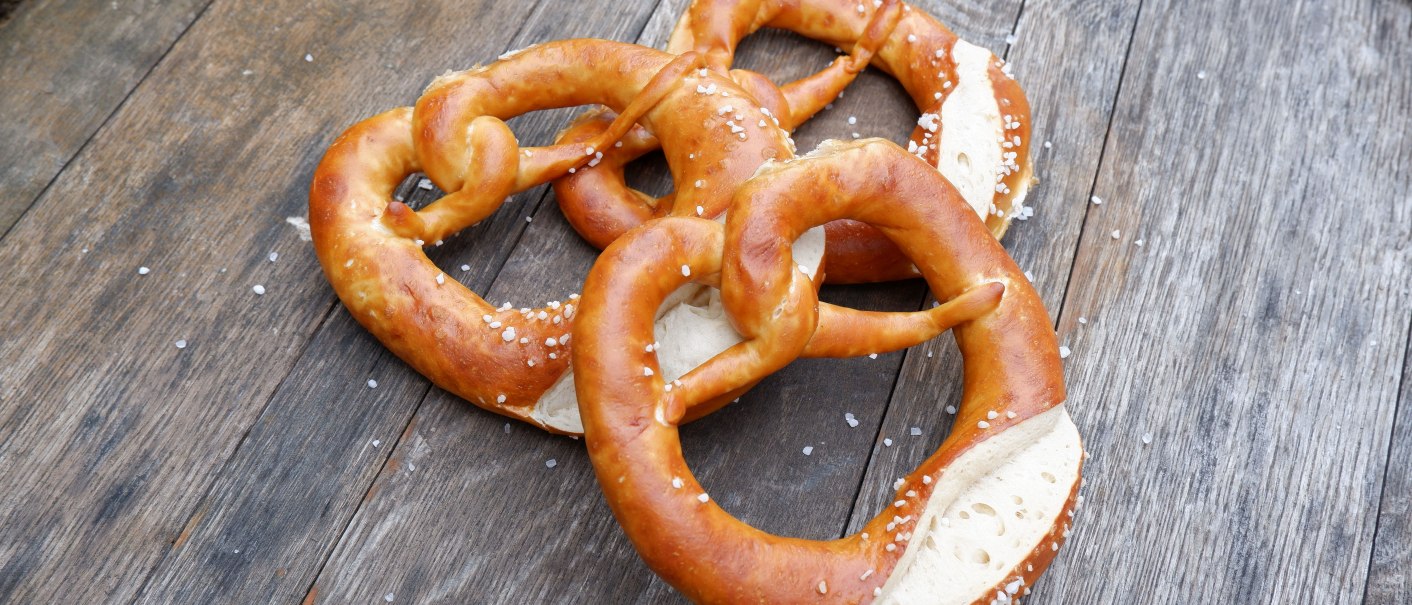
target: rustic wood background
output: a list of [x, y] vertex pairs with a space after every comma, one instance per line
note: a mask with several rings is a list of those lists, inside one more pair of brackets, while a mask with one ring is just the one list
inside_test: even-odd
[[[413, 100], [432, 77], [538, 41], [590, 35], [660, 46], [686, 0], [542, 0], [387, 2], [368, 0], [26, 0], [0, 28], [0, 563], [0, 601], [14, 603], [496, 602], [655, 603], [681, 600], [641, 564], [606, 511], [580, 443], [511, 424], [431, 387], [349, 320], [287, 217], [305, 215], [309, 177], [326, 144], [355, 120]], [[1406, 0], [931, 0], [918, 3], [969, 39], [1008, 56], [1036, 109], [1037, 217], [1014, 227], [1004, 243], [1035, 279], [1066, 346], [1070, 404], [1092, 454], [1078, 527], [1031, 603], [1412, 603], [1412, 70], [1412, 5]], [[956, 398], [959, 361], [946, 341], [873, 359], [797, 362], [731, 407], [684, 430], [688, 460], [725, 509], [766, 530], [817, 539], [840, 535], [878, 510], [893, 478], [920, 461], [948, 432], [940, 400]], [[545, 301], [575, 290], [593, 259], [542, 187], [511, 200], [496, 216], [435, 251], [435, 261], [492, 301]], [[853, 131], [901, 140], [916, 116], [894, 82], [869, 71], [837, 105], [801, 130], [801, 148]], [[740, 65], [789, 79], [826, 64], [833, 50], [788, 34], [762, 33], [746, 43]], [[881, 310], [926, 305], [919, 283], [826, 289], [828, 300]], [[555, 110], [515, 120], [522, 141], [544, 143], [572, 112]], [[659, 191], [668, 186], [660, 160], [633, 177]]]

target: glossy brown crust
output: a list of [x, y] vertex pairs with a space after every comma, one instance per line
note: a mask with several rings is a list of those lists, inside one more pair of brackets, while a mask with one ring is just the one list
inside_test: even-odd
[[[567, 369], [568, 352], [545, 346], [546, 338], [559, 339], [569, 333], [573, 308], [544, 309], [560, 322], [526, 320], [516, 309], [500, 312], [433, 265], [415, 240], [391, 235], [379, 222], [397, 185], [408, 175], [419, 170], [411, 138], [412, 108], [399, 108], [358, 123], [333, 142], [316, 171], [310, 194], [310, 227], [316, 253], [331, 284], [350, 313], [392, 351], [438, 385], [486, 409], [527, 420], [532, 401]], [[511, 325], [517, 330], [509, 343], [502, 336]], [[494, 329], [482, 318], [487, 315], [502, 326]], [[537, 360], [536, 367], [527, 367], [529, 360]]]
[[[716, 111], [718, 99], [695, 93], [698, 84], [745, 95], [729, 78], [698, 70], [700, 61], [634, 45], [598, 40], [569, 40], [532, 47], [487, 66], [445, 76], [433, 83], [413, 108], [396, 109], [356, 124], [336, 140], [317, 169], [310, 192], [310, 223], [316, 251], [327, 277], [351, 314], [397, 355], [441, 387], [484, 408], [555, 430], [530, 416], [539, 397], [566, 372], [575, 301], [569, 297], [542, 308], [498, 310], [448, 276], [427, 259], [421, 248], [487, 217], [510, 195], [598, 159], [599, 150], [612, 145], [612, 138], [521, 150], [502, 120], [536, 109], [592, 104], [607, 105], [627, 118], [609, 126], [604, 136], [632, 135], [633, 121], [672, 147], [669, 159], [676, 179], [703, 184], [679, 195], [684, 203], [718, 214], [727, 205], [736, 185], [754, 172], [761, 158], [792, 157], [783, 131], [752, 126], [764, 117], [757, 108], [740, 105], [752, 119], [746, 140], [731, 134]], [[422, 169], [448, 194], [417, 212], [391, 197], [401, 180]]]
[[[779, 303], [798, 290], [788, 242], [808, 228], [842, 217], [871, 223], [909, 253], [939, 300], [983, 299], [951, 315], [959, 348], [965, 357], [964, 392], [953, 432], [937, 451], [906, 479], [894, 503], [852, 537], [822, 542], [769, 535], [735, 519], [708, 498], [683, 461], [677, 427], [665, 405], [672, 399], [656, 371], [646, 376], [641, 367], [656, 368], [656, 357], [643, 349], [653, 338], [653, 314], [663, 297], [689, 278], [674, 270], [677, 263], [701, 262], [704, 271], [712, 268], [706, 237], [682, 237], [683, 227], [664, 219], [627, 233], [604, 252], [586, 281], [579, 324], [574, 356], [576, 385], [589, 453], [611, 509], [647, 565], [690, 598], [704, 603], [868, 602], [890, 576], [904, 549], [886, 550], [899, 533], [912, 533], [939, 476], [956, 458], [975, 445], [1063, 402], [1064, 391], [1057, 344], [1047, 313], [1028, 281], [957, 193], [936, 171], [890, 142], [873, 139], [826, 149], [816, 156], [772, 166], [743, 185], [732, 204], [725, 231], [719, 279], [728, 311], [744, 333], [787, 318]], [[769, 358], [787, 357], [799, 344], [791, 339], [784, 348]], [[984, 301], [997, 283], [1004, 289], [998, 303]], [[1000, 413], [987, 429], [977, 428], [991, 410]], [[888, 523], [895, 516], [911, 516], [911, 522]], [[821, 310], [819, 332], [830, 321]], [[1030, 564], [1048, 562], [1041, 551]]]
[[[817, 74], [776, 89], [757, 73], [733, 70], [731, 75], [767, 107], [783, 129], [792, 130], [837, 96], [867, 61], [898, 78], [923, 113], [937, 113], [955, 88], [956, 66], [950, 53], [959, 38], [923, 11], [890, 0], [875, 9], [872, 2], [846, 0], [695, 0], [679, 21], [668, 44], [668, 52], [697, 51], [713, 69], [728, 68], [740, 39], [763, 27], [780, 27], [851, 51]], [[553, 181], [557, 198], [571, 225], [592, 244], [600, 247], [651, 216], [661, 216], [672, 200], [657, 200], [625, 186], [620, 167], [655, 148], [648, 140], [639, 145], [611, 151], [613, 162]], [[873, 228], [850, 220], [827, 225], [826, 280], [831, 283], [865, 283], [917, 277], [915, 270], [895, 246]], [[1029, 106], [1019, 85], [995, 65], [990, 70], [997, 106], [1019, 126], [1005, 133], [1007, 137], [1020, 136], [1020, 144], [1004, 151], [1014, 153], [1014, 170], [1002, 180], [1004, 188], [993, 196], [994, 210], [984, 217], [997, 239], [1007, 230], [1015, 200], [1022, 199], [1031, 181], [1029, 154]], [[936, 146], [941, 134], [918, 126], [909, 139], [919, 155], [935, 166], [938, 161]], [[580, 119], [563, 132], [561, 141], [580, 140], [600, 132], [606, 121], [602, 115]]]

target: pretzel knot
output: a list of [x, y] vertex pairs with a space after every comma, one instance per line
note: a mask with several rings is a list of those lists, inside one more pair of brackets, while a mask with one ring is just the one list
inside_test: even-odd
[[[963, 41], [932, 17], [896, 0], [695, 0], [677, 24], [666, 49], [673, 53], [697, 52], [711, 69], [729, 76], [759, 101], [768, 121], [790, 132], [831, 103], [869, 62], [897, 78], [914, 101], [921, 115], [908, 143], [908, 150], [936, 168], [956, 186], [970, 207], [985, 221], [996, 238], [1001, 237], [1014, 217], [1028, 215], [1022, 203], [1031, 184], [1029, 107], [1022, 90], [994, 54]], [[600, 165], [554, 181], [556, 196], [569, 223], [588, 241], [601, 249], [629, 229], [650, 219], [676, 213], [683, 202], [675, 198], [692, 183], [677, 177], [678, 191], [658, 199], [625, 185], [623, 166], [660, 146], [670, 154], [677, 150], [638, 128], [617, 147], [608, 151]], [[862, 283], [916, 277], [916, 268], [877, 229], [843, 218], [827, 224], [826, 279], [832, 283]], [[730, 68], [739, 41], [762, 27], [780, 28], [848, 50], [826, 68], [807, 77], [778, 87], [759, 73]], [[619, 121], [610, 112], [585, 113], [560, 135], [560, 142], [585, 142]], [[735, 112], [738, 105], [723, 97], [718, 105], [735, 127], [745, 128], [755, 120]]]
[[[588, 452], [611, 509], [647, 565], [690, 598], [700, 602], [1009, 602], [1039, 576], [1067, 535], [1079, 483], [1083, 447], [1063, 405], [1065, 395], [1055, 335], [1037, 294], [957, 191], [937, 171], [890, 142], [875, 139], [846, 144], [833, 143], [804, 158], [769, 165], [737, 191], [724, 227], [698, 219], [662, 219], [631, 231], [609, 246], [591, 271], [583, 295], [573, 360]], [[856, 535], [823, 542], [769, 535], [735, 519], [712, 502], [683, 461], [676, 423], [712, 392], [683, 392], [655, 372], [654, 310], [669, 293], [688, 281], [720, 285], [724, 305], [747, 339], [759, 329], [773, 332], [714, 358], [681, 381], [689, 388], [695, 374], [730, 376], [730, 385], [753, 382], [811, 348], [812, 296], [790, 254], [789, 242], [808, 228], [841, 218], [855, 219], [879, 229], [916, 265], [941, 305], [926, 316], [938, 325], [952, 325], [965, 362], [963, 399], [951, 434], [921, 466], [896, 484], [897, 497]], [[858, 312], [820, 307], [814, 334], [827, 336]]]

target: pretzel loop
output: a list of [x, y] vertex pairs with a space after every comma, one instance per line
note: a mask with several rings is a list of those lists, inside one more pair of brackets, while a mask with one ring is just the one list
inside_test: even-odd
[[[937, 298], [958, 304], [943, 313], [955, 326], [957, 343], [965, 359], [964, 394], [954, 428], [939, 450], [898, 483], [896, 500], [856, 534], [838, 540], [816, 541], [769, 535], [738, 521], [716, 505], [686, 467], [676, 427], [662, 406], [665, 388], [633, 371], [650, 356], [641, 345], [652, 340], [652, 311], [678, 279], [664, 280], [670, 269], [650, 256], [661, 246], [690, 247], [695, 259], [712, 252], [705, 238], [682, 241], [683, 229], [670, 219], [650, 223], [611, 244], [591, 272], [585, 287], [574, 365], [589, 454], [611, 509], [645, 562], [662, 577], [696, 602], [974, 602], [1015, 595], [1041, 573], [1062, 543], [1078, 486], [1082, 445], [1062, 405], [1064, 391], [1056, 341], [1045, 311], [1027, 280], [945, 179], [891, 142], [869, 140], [826, 146], [811, 156], [769, 167], [743, 185], [735, 197], [725, 228], [719, 283], [737, 324], [748, 327], [787, 317], [775, 312], [792, 273], [784, 240], [810, 226], [847, 216], [874, 225], [899, 245], [917, 265]], [[770, 365], [800, 349], [793, 341], [771, 355]], [[986, 522], [998, 519], [1000, 538]], [[831, 317], [820, 313], [820, 332]]]

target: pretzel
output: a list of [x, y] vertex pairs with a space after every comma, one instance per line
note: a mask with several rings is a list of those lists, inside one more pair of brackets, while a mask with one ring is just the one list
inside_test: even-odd
[[[662, 219], [627, 233], [604, 251], [585, 283], [573, 359], [588, 451], [610, 507], [646, 564], [689, 598], [702, 603], [785, 602], [1007, 602], [1027, 589], [1050, 562], [1067, 535], [1079, 484], [1083, 447], [1062, 403], [1065, 395], [1056, 339], [1041, 301], [1018, 268], [975, 216], [959, 192], [934, 170], [891, 142], [874, 139], [845, 144], [827, 143], [808, 157], [768, 165], [736, 194], [724, 227], [698, 219]], [[702, 395], [661, 380], [651, 351], [653, 308], [684, 282], [719, 283], [727, 310], [745, 334], [774, 323], [807, 324], [806, 296], [789, 249], [791, 240], [808, 228], [845, 216], [878, 227], [915, 262], [947, 314], [965, 359], [964, 394], [951, 434], [920, 467], [896, 483], [897, 498], [858, 533], [838, 540], [815, 541], [769, 535], [735, 519], [714, 503], [683, 461], [677, 426]], [[808, 340], [794, 332], [754, 346], [756, 365], [741, 372], [771, 370], [808, 349]], [[717, 366], [742, 367], [725, 354], [690, 372], [681, 381], [688, 386], [696, 372], [719, 373]], [[761, 375], [741, 373], [735, 382], [757, 381]], [[691, 267], [691, 277], [673, 270], [679, 263]], [[826, 319], [821, 311], [818, 326], [824, 332]]]
[[[745, 132], [731, 132], [716, 107], [726, 93], [742, 99], [746, 94], [730, 80], [702, 68], [693, 53], [678, 56], [635, 45], [597, 40], [572, 40], [545, 44], [505, 55], [497, 63], [437, 78], [413, 108], [394, 109], [353, 126], [333, 143], [317, 169], [310, 193], [310, 223], [315, 249], [327, 277], [349, 312], [389, 349], [437, 385], [481, 407], [561, 433], [581, 432], [568, 359], [577, 296], [536, 308], [495, 307], [439, 270], [422, 250], [491, 214], [510, 195], [599, 160], [614, 141], [637, 122], [674, 150], [669, 158], [678, 179], [698, 185], [680, 194], [681, 212], [713, 216], [725, 209], [736, 186], [756, 171], [760, 158], [787, 158], [793, 155], [785, 134], [773, 125], [755, 127], [766, 116], [756, 107], [742, 103], [738, 111], [752, 120]], [[683, 290], [661, 319], [665, 332], [693, 336], [662, 351], [665, 365], [683, 372], [739, 340], [722, 315], [711, 316], [711, 293], [698, 288]], [[612, 126], [590, 141], [521, 149], [503, 120], [535, 109], [602, 103], [622, 113]], [[418, 211], [390, 198], [399, 182], [420, 170], [448, 194]], [[929, 318], [919, 317], [894, 325], [874, 319], [886, 351], [928, 339]], [[822, 256], [822, 231], [803, 237], [795, 252], [811, 274]], [[695, 91], [708, 86], [720, 92], [713, 97]], [[848, 350], [845, 334], [833, 351]], [[682, 309], [685, 302], [698, 303], [700, 309]]]
[[[740, 40], [762, 27], [780, 28], [851, 50], [823, 71], [777, 89], [762, 75], [739, 69], [728, 72], [758, 99], [782, 128], [791, 131], [835, 98], [869, 62], [899, 79], [922, 113], [907, 147], [948, 177], [997, 238], [1003, 235], [1013, 217], [1029, 213], [1022, 204], [1032, 180], [1029, 158], [1030, 116], [1025, 96], [1002, 62], [987, 51], [967, 43], [923, 11], [895, 2], [859, 2], [855, 0], [694, 0], [677, 25], [666, 49], [675, 53], [694, 51], [704, 57], [708, 66], [725, 74]], [[554, 181], [555, 194], [569, 223], [592, 244], [601, 248], [630, 228], [648, 219], [672, 214], [677, 203], [672, 193], [659, 200], [626, 186], [621, 170], [625, 164], [659, 147], [657, 142], [640, 129], [621, 147], [608, 152], [602, 165]], [[843, 219], [827, 224], [826, 279], [831, 283], [861, 283], [916, 277], [916, 270], [888, 240], [871, 227]], [[590, 112], [560, 134], [560, 142], [582, 141], [601, 132], [615, 117], [605, 112]]]

